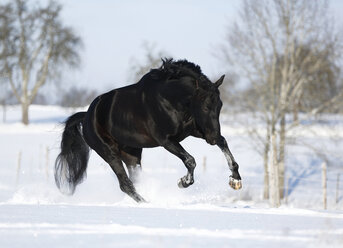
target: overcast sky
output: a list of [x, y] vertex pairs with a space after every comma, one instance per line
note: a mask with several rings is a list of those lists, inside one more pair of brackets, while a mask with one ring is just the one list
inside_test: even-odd
[[[167, 1], [137, 0], [124, 1], [114, 0], [59, 0], [63, 7], [63, 19], [66, 25], [72, 26], [82, 38], [84, 43], [84, 48], [82, 52], [82, 63], [80, 69], [74, 72], [64, 72], [64, 83], [67, 85], [88, 86], [101, 91], [133, 83], [129, 81], [130, 76], [129, 63], [130, 59], [142, 60], [144, 55], [143, 42], [146, 41], [156, 45], [157, 50], [163, 50], [176, 59], [181, 59], [185, 58], [200, 65], [204, 73], [210, 77], [219, 74], [225, 70], [214, 56], [215, 50], [225, 37], [229, 25], [237, 18], [237, 14], [241, 1], [237, 0], [182, 0]], [[342, 23], [343, 0], [332, 1], [332, 12], [337, 18], [338, 23]]]

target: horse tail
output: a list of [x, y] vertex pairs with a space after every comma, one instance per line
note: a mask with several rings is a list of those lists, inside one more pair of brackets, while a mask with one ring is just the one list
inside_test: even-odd
[[65, 122], [65, 128], [62, 135], [61, 146], [61, 152], [57, 157], [55, 163], [55, 170], [54, 175], [56, 184], [62, 193], [67, 194], [73, 194], [77, 185], [82, 182], [86, 175], [86, 171], [89, 157], [89, 153], [90, 149], [89, 147], [83, 138], [82, 133], [82, 128], [81, 124], [85, 117], [86, 112], [78, 112], [68, 118]]

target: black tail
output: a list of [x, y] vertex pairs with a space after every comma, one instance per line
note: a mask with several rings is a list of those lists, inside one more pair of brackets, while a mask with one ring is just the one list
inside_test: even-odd
[[61, 151], [57, 158], [55, 164], [55, 181], [57, 186], [62, 193], [73, 194], [77, 185], [82, 182], [83, 178], [86, 176], [86, 172], [89, 156], [89, 152], [90, 148], [83, 139], [82, 134], [81, 124], [85, 116], [86, 112], [78, 112], [67, 119], [65, 123], [65, 128], [62, 136], [61, 147]]

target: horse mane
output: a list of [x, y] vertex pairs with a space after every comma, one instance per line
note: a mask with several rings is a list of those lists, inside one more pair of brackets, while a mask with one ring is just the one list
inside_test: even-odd
[[162, 66], [159, 68], [166, 73], [175, 76], [179, 76], [185, 74], [187, 74], [191, 76], [197, 76], [202, 75], [202, 72], [200, 66], [186, 60], [181, 60], [175, 61], [171, 58], [172, 59], [162, 59]]
[[171, 78], [174, 79], [180, 79], [180, 78], [185, 76], [189, 76], [197, 80], [203, 81], [207, 80], [208, 82], [208, 78], [203, 74], [201, 69], [200, 66], [186, 60], [179, 60], [175, 61], [171, 58], [169, 59], [162, 59], [162, 65], [159, 69]]
[[178, 60], [176, 61], [171, 58], [162, 59], [162, 65], [158, 68], [152, 69], [145, 75], [144, 75], [142, 79], [148, 77], [161, 81], [165, 81], [175, 79], [180, 79], [183, 77], [191, 77], [199, 83], [204, 86], [208, 85], [210, 82], [206, 75], [203, 74], [200, 66], [186, 60]]

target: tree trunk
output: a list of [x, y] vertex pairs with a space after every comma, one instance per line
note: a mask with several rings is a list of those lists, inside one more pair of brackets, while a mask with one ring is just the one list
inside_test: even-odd
[[285, 116], [283, 113], [280, 124], [280, 136], [279, 155], [278, 163], [279, 165], [279, 194], [281, 199], [285, 198], [284, 197], [284, 193], [285, 177], [285, 148], [286, 130], [285, 126], [286, 124], [285, 120]]
[[298, 116], [299, 108], [298, 104], [299, 105], [298, 103], [294, 103], [293, 106], [293, 122], [297, 122], [298, 120]]
[[327, 166], [325, 162], [323, 162], [322, 165], [322, 181], [323, 197], [323, 209], [327, 209]]
[[265, 141], [265, 145], [263, 157], [264, 163], [264, 186], [263, 199], [269, 199], [269, 171], [268, 167], [270, 144], [270, 134], [268, 129], [267, 131], [267, 136]]
[[272, 153], [270, 165], [270, 172], [269, 176], [270, 184], [270, 192], [269, 190], [270, 198], [269, 196], [271, 208], [272, 207], [279, 207], [280, 205], [279, 184], [279, 176], [278, 178], [279, 172], [278, 168], [277, 153], [277, 147], [276, 132], [275, 127], [272, 128], [271, 139]]
[[30, 124], [29, 123], [29, 104], [27, 103], [22, 103], [22, 123], [26, 125]]
[[6, 123], [6, 113], [7, 107], [6, 109], [6, 104], [5, 101], [2, 105], [3, 111], [3, 118], [2, 116], [3, 123]]

